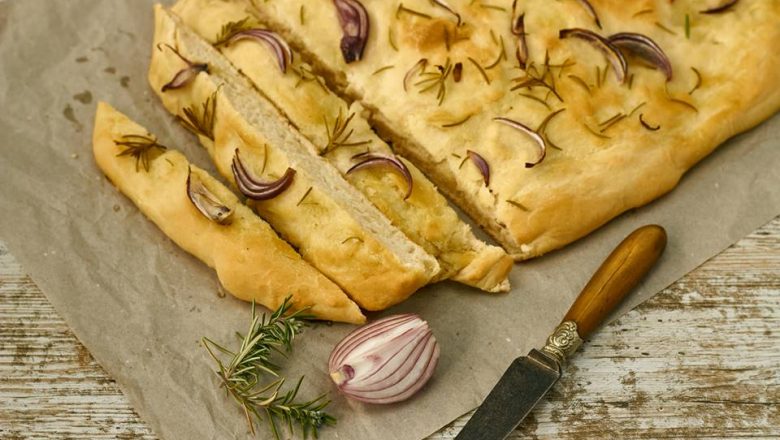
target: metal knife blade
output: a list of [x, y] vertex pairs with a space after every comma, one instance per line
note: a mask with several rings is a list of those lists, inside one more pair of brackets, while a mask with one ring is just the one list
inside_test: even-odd
[[482, 404], [455, 438], [457, 440], [500, 440], [506, 438], [519, 424], [560, 378], [561, 372], [558, 362], [552, 357], [538, 350], [532, 349], [527, 356], [515, 359], [503, 375]]

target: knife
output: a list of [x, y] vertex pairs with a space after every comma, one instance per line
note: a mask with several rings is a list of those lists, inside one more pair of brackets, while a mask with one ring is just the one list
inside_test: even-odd
[[665, 230], [659, 225], [647, 225], [636, 230], [623, 240], [602, 264], [579, 295], [559, 326], [555, 330], [541, 350], [532, 349], [527, 356], [515, 359], [483, 402], [455, 439], [460, 440], [503, 440], [512, 432], [560, 378], [562, 365], [568, 356], [572, 355], [597, 326], [603, 321], [639, 282], [659, 258], [665, 248], [667, 239]]

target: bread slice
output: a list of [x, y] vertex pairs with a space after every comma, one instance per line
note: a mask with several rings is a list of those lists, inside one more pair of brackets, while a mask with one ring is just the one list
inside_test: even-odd
[[[507, 276], [512, 267], [512, 259], [499, 247], [488, 245], [475, 237], [470, 228], [462, 221], [432, 183], [413, 165], [403, 159], [412, 174], [414, 190], [408, 199], [403, 199], [407, 184], [394, 173], [378, 172], [345, 173], [358, 162], [352, 157], [361, 152], [370, 152], [392, 157], [393, 151], [371, 128], [363, 115], [367, 111], [358, 103], [350, 104], [324, 86], [323, 80], [311, 73], [311, 67], [297, 54], [293, 54], [292, 62], [284, 72], [279, 67], [273, 52], [261, 42], [240, 42], [230, 45], [219, 45], [221, 53], [260, 90], [316, 148], [315, 153], [324, 157], [334, 166], [402, 231], [413, 241], [437, 258], [442, 269], [436, 279], [451, 279], [491, 292], [505, 291], [509, 289]], [[252, 27], [253, 17], [239, 3], [216, 0], [180, 0], [171, 9], [185, 24], [207, 40], [215, 43], [223, 30], [240, 22], [248, 29]]]
[[[684, 173], [728, 138], [758, 124], [780, 109], [780, 51], [776, 50], [780, 36], [780, 1], [740, 1], [721, 13], [698, 13], [707, 7], [696, 2], [591, 0], [592, 11], [575, 1], [526, 0], [493, 2], [465, 0], [430, 1], [426, 0], [390, 1], [358, 0], [366, 9], [370, 26], [362, 60], [346, 63], [339, 47], [343, 34], [333, 1], [281, 0], [254, 1], [230, 0], [244, 7], [254, 7], [264, 23], [284, 36], [342, 94], [361, 101], [372, 113], [372, 123], [392, 141], [395, 149], [410, 159], [517, 259], [531, 258], [561, 247], [585, 235], [625, 211], [643, 205], [674, 189]], [[654, 41], [671, 63], [672, 76], [643, 64], [642, 59], [628, 57], [628, 71], [620, 82], [617, 49], [600, 51], [585, 40], [560, 31], [580, 28], [597, 34], [603, 39], [619, 33], [637, 33]], [[466, 148], [479, 152], [491, 167], [490, 185], [480, 185], [470, 169], [459, 164]], [[531, 167], [541, 157], [538, 139], [495, 119], [507, 117], [536, 131], [553, 113], [543, 137], [548, 145], [546, 159]], [[633, 39], [624, 40], [623, 52], [636, 51], [652, 58], [653, 50]], [[427, 70], [412, 70], [423, 58], [427, 61]], [[522, 65], [516, 54], [520, 47], [525, 54]]]
[[[174, 150], [149, 149], [147, 170], [132, 155], [122, 155], [125, 148], [117, 144], [124, 136], [133, 135], [154, 139], [146, 130], [107, 104], [100, 101], [96, 112], [93, 139], [93, 152], [97, 164], [113, 184], [125, 195], [176, 244], [215, 270], [222, 285], [231, 294], [244, 301], [254, 301], [272, 310], [278, 308], [287, 296], [291, 295], [294, 310], [309, 307], [312, 314], [320, 319], [360, 324], [366, 321], [356, 304], [336, 285], [307, 263], [262, 220], [236, 198], [233, 193], [206, 172], [190, 164], [182, 154]], [[187, 195], [187, 181], [191, 171], [224, 205], [233, 210], [228, 224], [219, 224], [210, 220], [198, 211]]]
[[[402, 301], [437, 275], [440, 269], [435, 259], [407, 238], [341, 176], [337, 170], [316, 154], [309, 142], [288, 123], [272, 104], [257, 94], [248, 82], [214, 48], [191, 31], [179, 25], [176, 17], [158, 5], [155, 10], [156, 25], [153, 52], [149, 73], [149, 82], [168, 110], [181, 118], [187, 118], [187, 110], [212, 112], [213, 133], [200, 133], [199, 138], [209, 152], [221, 174], [235, 184], [231, 165], [237, 149], [253, 174], [271, 180], [283, 175], [289, 167], [296, 171], [292, 185], [280, 195], [270, 200], [251, 203], [261, 217], [265, 219], [313, 265], [340, 286], [362, 307], [368, 310], [381, 310]], [[162, 88], [186, 65], [172, 49], [176, 49], [186, 59], [209, 65], [209, 73], [201, 72], [188, 86], [163, 92]]]

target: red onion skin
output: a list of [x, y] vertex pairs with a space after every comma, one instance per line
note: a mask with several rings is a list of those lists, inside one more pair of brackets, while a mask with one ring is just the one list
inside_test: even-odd
[[[328, 368], [340, 391], [350, 398], [367, 403], [384, 404], [402, 401], [410, 397], [422, 388], [431, 377], [438, 361], [439, 353], [438, 344], [426, 322], [413, 313], [388, 317], [359, 328], [348, 335], [336, 346], [329, 359]], [[350, 360], [350, 355], [357, 356]]]
[[340, 46], [345, 62], [348, 64], [362, 59], [366, 44], [368, 39], [369, 25], [368, 15], [363, 5], [357, 0], [333, 0], [334, 5], [336, 6], [338, 18], [343, 32], [343, 36], [341, 41]]
[[277, 180], [272, 182], [260, 182], [249, 173], [239, 155], [238, 149], [236, 149], [233, 161], [231, 167], [236, 184], [243, 195], [250, 199], [260, 201], [272, 199], [284, 192], [292, 183], [296, 172], [293, 168], [288, 168], [283, 176]]
[[250, 29], [235, 33], [229, 38], [225, 44], [226, 46], [244, 39], [252, 39], [263, 42], [273, 51], [280, 69], [285, 74], [288, 66], [293, 62], [293, 53], [288, 44], [279, 35], [274, 32], [263, 29]]
[[564, 29], [559, 32], [559, 39], [572, 38], [580, 39], [589, 43], [603, 53], [612, 67], [616, 75], [618, 80], [621, 84], [625, 82], [627, 75], [627, 63], [624, 57], [618, 48], [613, 45], [609, 40], [589, 30], [577, 28]]
[[543, 136], [521, 123], [507, 118], [498, 117], [493, 120], [502, 123], [518, 130], [526, 134], [535, 141], [540, 150], [540, 154], [537, 160], [533, 162], [525, 162], [525, 168], [531, 168], [539, 164], [545, 159], [547, 150], [547, 144]]
[[659, 70], [663, 72], [667, 81], [671, 81], [673, 77], [673, 69], [670, 61], [664, 52], [658, 44], [650, 38], [642, 34], [630, 33], [619, 33], [609, 37], [608, 40], [619, 49], [624, 49], [642, 58], [656, 66]]
[[386, 165], [390, 166], [401, 174], [407, 183], [407, 191], [404, 197], [404, 200], [408, 199], [411, 195], [413, 190], [413, 179], [411, 173], [406, 165], [401, 160], [396, 157], [392, 157], [371, 153], [362, 153], [353, 157], [353, 159], [362, 159], [362, 161], [350, 168], [345, 174], [349, 174], [362, 169], [372, 167], [379, 165]]

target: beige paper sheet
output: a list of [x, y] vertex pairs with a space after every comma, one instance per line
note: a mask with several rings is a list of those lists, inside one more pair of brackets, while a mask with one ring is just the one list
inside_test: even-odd
[[[246, 438], [247, 427], [238, 408], [218, 389], [212, 366], [198, 340], [205, 334], [219, 341], [231, 341], [233, 332], [248, 325], [249, 306], [229, 297], [219, 298], [215, 274], [171, 243], [104, 179], [93, 163], [89, 147], [96, 99], [106, 100], [156, 133], [164, 143], [181, 149], [199, 165], [210, 168], [205, 154], [196, 143], [161, 107], [145, 82], [152, 31], [151, 1], [143, 0], [0, 1], [0, 235], [81, 340], [120, 385], [144, 420], [165, 440]], [[352, 327], [317, 325], [304, 332], [283, 372], [293, 380], [305, 373], [304, 398], [328, 390], [334, 402], [329, 409], [339, 420], [337, 427], [323, 429], [322, 439], [416, 439], [428, 435], [478, 404], [513, 358], [542, 343], [602, 259], [632, 229], [647, 222], [665, 225], [671, 241], [659, 266], [615, 316], [624, 313], [780, 212], [780, 117], [775, 117], [752, 131], [732, 140], [690, 172], [675, 191], [649, 206], [624, 215], [587, 238], [561, 251], [516, 267], [512, 275], [513, 291], [507, 295], [486, 295], [450, 282], [432, 286], [387, 313], [416, 311], [430, 322], [442, 347], [440, 365], [427, 389], [408, 402], [390, 406], [371, 406], [350, 402], [335, 393], [324, 369], [331, 347]], [[263, 429], [256, 438], [269, 438]]]

